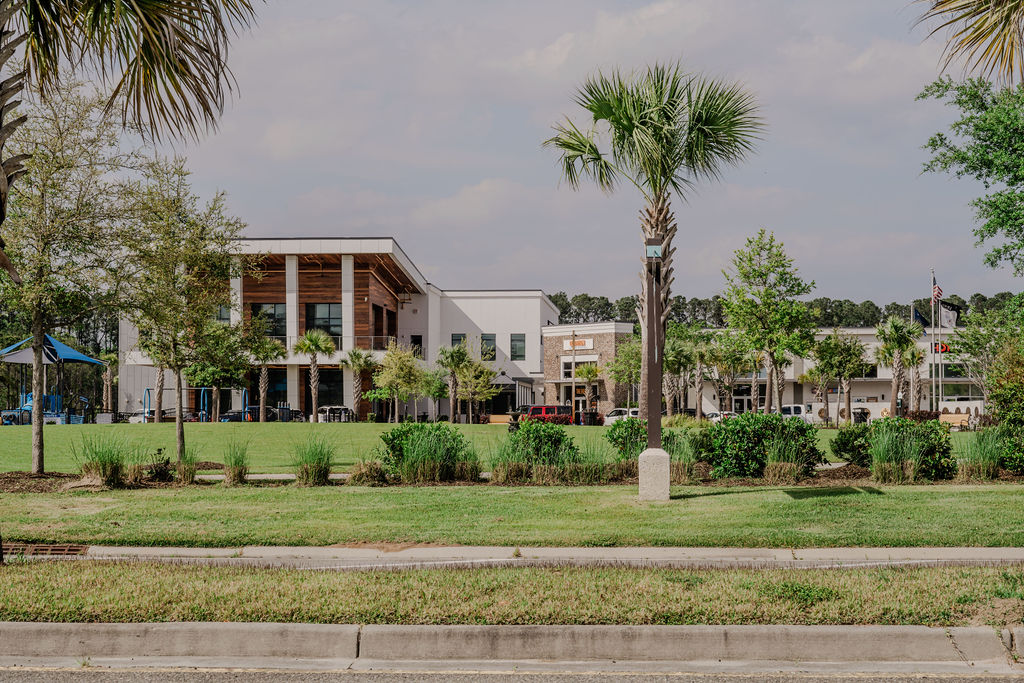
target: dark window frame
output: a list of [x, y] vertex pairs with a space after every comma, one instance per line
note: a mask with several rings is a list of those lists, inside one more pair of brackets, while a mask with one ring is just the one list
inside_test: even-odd
[[527, 353], [526, 342], [526, 333], [510, 333], [510, 352], [509, 356], [511, 361], [525, 361]]

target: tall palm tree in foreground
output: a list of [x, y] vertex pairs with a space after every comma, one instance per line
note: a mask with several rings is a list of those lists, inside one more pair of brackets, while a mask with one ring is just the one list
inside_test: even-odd
[[[0, 0], [0, 227], [5, 219], [11, 186], [24, 172], [25, 155], [4, 158], [3, 147], [15, 130], [27, 120], [24, 116], [10, 118], [28, 81], [33, 79], [44, 95], [60, 80], [62, 66], [80, 67], [113, 87], [110, 103], [122, 102], [124, 118], [142, 126], [154, 138], [183, 136], [195, 138], [216, 124], [232, 84], [226, 61], [230, 39], [254, 19], [253, 0]], [[22, 279], [3, 251], [4, 243], [0, 237], [0, 265], [17, 285]]]
[[324, 331], [315, 329], [309, 330], [296, 341], [293, 349], [295, 353], [308, 355], [310, 359], [309, 374], [309, 382], [311, 394], [311, 422], [318, 423], [319, 360], [319, 356], [329, 357], [335, 353], [336, 347], [333, 338]]
[[350, 369], [352, 373], [353, 408], [357, 422], [360, 418], [360, 412], [362, 396], [362, 381], [364, 373], [372, 371], [377, 367], [377, 362], [369, 351], [353, 348], [348, 351], [346, 356], [340, 361], [341, 365]]
[[[579, 89], [574, 100], [591, 116], [590, 125], [581, 129], [570, 119], [554, 126], [555, 134], [543, 144], [559, 150], [563, 177], [576, 190], [582, 177], [589, 178], [608, 193], [624, 180], [636, 188], [646, 203], [640, 215], [644, 238], [660, 238], [663, 246], [662, 315], [650, 329], [657, 329], [657, 357], [662, 359], [672, 278], [673, 240], [677, 229], [671, 206], [672, 192], [684, 197], [697, 180], [718, 178], [726, 166], [737, 164], [750, 153], [762, 126], [753, 96], [740, 86], [684, 72], [680, 65], [654, 65], [640, 72], [625, 75], [617, 71], [590, 77]], [[638, 306], [638, 316], [645, 332], [648, 328], [645, 278]], [[645, 360], [641, 372], [641, 414], [650, 370]]]
[[935, 22], [931, 35], [942, 32], [947, 34], [947, 42], [943, 57], [945, 67], [955, 60], [964, 59], [967, 69], [979, 69], [980, 75], [1010, 82], [1015, 79], [1024, 80], [1024, 0], [916, 0], [928, 6], [917, 22]]
[[283, 359], [287, 356], [287, 349], [279, 340], [270, 338], [261, 334], [254, 342], [250, 350], [253, 362], [259, 366], [258, 390], [259, 394], [259, 422], [266, 422], [266, 399], [269, 387], [269, 365]]
[[[876, 335], [880, 343], [876, 351], [877, 361], [892, 368], [892, 377], [889, 414], [895, 417], [898, 413], [898, 394], [902, 390], [907, 365], [906, 361], [916, 346], [917, 340], [923, 335], [923, 327], [918, 323], [912, 323], [895, 316], [891, 316], [876, 327]], [[907, 397], [908, 403], [911, 397]]]

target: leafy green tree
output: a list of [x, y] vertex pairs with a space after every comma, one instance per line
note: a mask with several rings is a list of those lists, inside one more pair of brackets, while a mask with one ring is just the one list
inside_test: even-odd
[[[563, 177], [576, 190], [582, 176], [591, 179], [603, 190], [611, 192], [622, 180], [633, 185], [645, 201], [641, 222], [645, 239], [657, 238], [663, 245], [661, 300], [663, 314], [660, 320], [649, 320], [645, 292], [641, 290], [639, 317], [643, 329], [656, 331], [656, 357], [662, 358], [673, 276], [674, 237], [677, 229], [670, 201], [673, 192], [681, 196], [699, 180], [718, 178], [726, 166], [737, 164], [749, 154], [762, 128], [753, 97], [738, 85], [685, 73], [679, 65], [667, 66], [658, 64], [628, 76], [616, 71], [607, 76], [600, 73], [588, 79], [578, 91], [575, 100], [593, 119], [590, 128], [583, 130], [570, 120], [555, 126], [555, 135], [543, 143], [559, 150]], [[649, 368], [641, 367], [641, 385], [646, 386]]]
[[251, 339], [249, 346], [249, 353], [253, 362], [259, 367], [258, 391], [259, 397], [259, 419], [261, 423], [266, 422], [266, 403], [269, 386], [269, 365], [287, 358], [287, 349], [279, 340], [268, 337], [261, 331]]
[[202, 332], [203, 344], [196, 349], [190, 364], [185, 370], [185, 375], [191, 385], [197, 387], [208, 387], [212, 388], [210, 418], [215, 423], [220, 422], [220, 389], [225, 388], [238, 388], [243, 384], [250, 365], [246, 347], [245, 332], [240, 325], [229, 325], [211, 318], [207, 323], [208, 329]]
[[361, 411], [363, 377], [365, 373], [373, 373], [377, 367], [377, 363], [371, 352], [353, 348], [341, 359], [340, 364], [350, 370], [352, 374], [353, 410], [358, 421]]
[[868, 368], [868, 364], [864, 359], [866, 351], [866, 346], [855, 337], [841, 334], [837, 329], [830, 334], [815, 343], [813, 349], [813, 356], [817, 365], [822, 368], [824, 374], [838, 381], [844, 395], [845, 409], [845, 419], [849, 422], [852, 418], [852, 404], [850, 392], [852, 379], [863, 376]]
[[474, 406], [478, 406], [480, 402], [491, 399], [499, 393], [501, 388], [493, 383], [497, 373], [483, 362], [474, 359], [471, 363], [461, 368], [457, 373], [458, 381], [458, 397], [467, 401], [468, 411], [468, 423], [473, 424]]
[[[49, 98], [24, 108], [31, 122], [18, 128], [14, 136], [5, 140], [17, 154], [20, 182], [9, 198], [0, 178], [0, 219], [6, 218], [7, 251], [14, 268], [22, 273], [20, 286], [5, 277], [0, 284], [0, 306], [29, 322], [32, 339], [32, 393], [39, 398], [45, 394], [43, 348], [46, 334], [73, 325], [93, 315], [99, 307], [118, 308], [126, 283], [134, 276], [133, 263], [120, 257], [132, 235], [134, 217], [127, 177], [139, 160], [139, 149], [119, 143], [120, 125], [105, 114], [105, 98], [72, 81], [53, 91]], [[44, 472], [43, 400], [35, 400], [32, 413], [32, 472]], [[0, 128], [0, 139], [7, 134]]]
[[774, 399], [781, 406], [783, 384], [781, 380], [781, 370], [787, 363], [787, 355], [804, 356], [814, 341], [815, 326], [808, 306], [796, 298], [811, 292], [815, 283], [802, 280], [781, 242], [776, 240], [774, 234], [761, 229], [756, 237], [748, 238], [745, 248], [735, 250], [731, 271], [723, 271], [727, 282], [725, 308], [730, 327], [743, 333], [752, 349], [763, 350], [771, 388], [766, 395], [765, 410], [771, 412]]
[[955, 84], [950, 78], [943, 78], [930, 85], [919, 95], [919, 99], [931, 98], [945, 101], [959, 110], [960, 116], [951, 126], [951, 136], [939, 131], [928, 140], [925, 148], [933, 155], [924, 167], [926, 171], [951, 173], [958, 177], [969, 177], [982, 182], [987, 193], [971, 202], [979, 225], [973, 230], [979, 244], [988, 244], [990, 249], [983, 259], [986, 265], [994, 268], [1004, 264], [1012, 266], [1016, 275], [1024, 275], [1024, 84], [1012, 88], [998, 89], [986, 81], [977, 78]]
[[634, 337], [616, 347], [614, 359], [605, 365], [605, 372], [616, 384], [625, 386], [627, 390], [627, 408], [630, 408], [630, 390], [639, 383], [641, 375], [641, 343], [639, 337]]
[[123, 255], [124, 261], [136, 264], [137, 270], [127, 294], [127, 315], [139, 330], [141, 348], [159, 370], [158, 384], [162, 385], [163, 368], [172, 371], [175, 379], [177, 456], [180, 463], [185, 453], [182, 396], [184, 370], [201, 358], [209, 337], [216, 329], [209, 324], [220, 306], [231, 306], [230, 278], [239, 275], [245, 263], [238, 251], [238, 241], [245, 223], [227, 214], [224, 195], [220, 193], [201, 207], [189, 184], [184, 160], [156, 158], [145, 165], [145, 181], [134, 190], [132, 202], [137, 221], [133, 239]]
[[667, 328], [665, 348], [663, 358], [663, 394], [669, 416], [675, 415], [677, 404], [681, 410], [685, 410], [685, 396], [684, 387], [688, 382], [688, 378], [684, 381], [683, 375], [689, 371], [693, 365], [691, 350], [677, 331], [681, 326], [674, 322], [670, 321]]
[[319, 419], [318, 413], [319, 375], [319, 360], [321, 356], [328, 358], [336, 352], [336, 348], [333, 338], [322, 330], [313, 329], [307, 331], [297, 339], [293, 347], [295, 353], [308, 355], [310, 360], [309, 367], [309, 382], [311, 394], [311, 422], [317, 423]]
[[429, 371], [425, 371], [423, 375], [423, 385], [420, 391], [421, 395], [433, 401], [434, 415], [435, 421], [439, 413], [439, 404], [440, 400], [447, 397], [449, 389], [448, 384], [448, 372], [442, 368], [438, 368]]
[[905, 382], [906, 357], [912, 348], [916, 346], [917, 341], [923, 334], [923, 327], [918, 323], [911, 323], [902, 318], [891, 317], [876, 327], [876, 336], [881, 344], [876, 350], [878, 363], [892, 367], [892, 378], [889, 415], [898, 416], [898, 396]]
[[[136, 0], [26, 0], [0, 3], [0, 68], [11, 75], [0, 84], [0, 196], [0, 228], [7, 217], [10, 188], [23, 173], [24, 149], [5, 159], [3, 147], [14, 132], [29, 119], [27, 114], [10, 116], [29, 80], [45, 94], [51, 95], [67, 77], [60, 69], [71, 64], [94, 78], [114, 86], [107, 108], [120, 106], [124, 119], [146, 127], [151, 135], [197, 135], [216, 124], [232, 84], [226, 61], [231, 36], [254, 18], [251, 0], [185, 0], [140, 2]], [[0, 267], [6, 269], [14, 283], [22, 282], [17, 269], [4, 253], [4, 240], [0, 238]]]
[[398, 422], [398, 405], [400, 401], [406, 401], [417, 393], [423, 383], [423, 371], [415, 356], [413, 349], [400, 345], [393, 339], [389, 344], [373, 378], [375, 386], [386, 391], [393, 401], [393, 422]]
[[456, 416], [458, 412], [458, 375], [460, 370], [472, 363], [473, 359], [464, 340], [460, 344], [450, 347], [443, 347], [438, 350], [437, 364], [448, 372], [449, 406], [451, 413], [450, 418], [451, 422], [456, 422]]
[[961, 319], [961, 323], [949, 340], [950, 352], [949, 358], [962, 369], [967, 379], [981, 391], [985, 405], [989, 404], [992, 372], [1006, 345], [1016, 339], [1024, 339], [1024, 293], [1005, 300], [1001, 308], [972, 310]]
[[750, 363], [750, 350], [746, 340], [743, 335], [734, 330], [725, 330], [714, 333], [711, 337], [712, 357], [712, 377], [714, 381], [719, 399], [719, 412], [732, 410], [735, 388], [740, 376], [749, 371]]

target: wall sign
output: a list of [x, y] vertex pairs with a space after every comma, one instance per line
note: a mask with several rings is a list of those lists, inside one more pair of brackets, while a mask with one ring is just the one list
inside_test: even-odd
[[592, 338], [586, 339], [582, 338], [578, 338], [574, 340], [570, 338], [563, 341], [563, 350], [570, 351], [574, 349], [579, 350], [592, 350], [594, 347], [594, 342]]

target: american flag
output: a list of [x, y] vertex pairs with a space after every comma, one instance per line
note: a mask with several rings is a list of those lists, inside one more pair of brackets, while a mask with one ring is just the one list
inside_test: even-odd
[[942, 297], [943, 291], [936, 281], [934, 274], [932, 276], [932, 296], [931, 303], [934, 304]]

